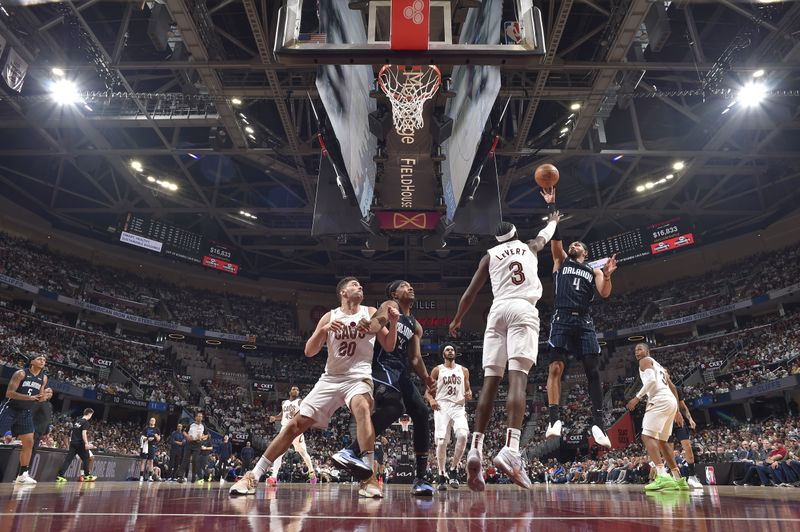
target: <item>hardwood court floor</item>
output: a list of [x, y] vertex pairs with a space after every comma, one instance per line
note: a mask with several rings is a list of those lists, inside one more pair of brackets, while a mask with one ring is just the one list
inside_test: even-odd
[[256, 496], [229, 498], [227, 487], [214, 483], [199, 486], [164, 483], [112, 482], [87, 484], [71, 482], [63, 486], [44, 482], [33, 488], [22, 488], [7, 484], [0, 485], [0, 532], [13, 530], [34, 531], [224, 531], [414, 531], [444, 531], [609, 530], [616, 532], [655, 530], [783, 531], [800, 530], [800, 488], [708, 487], [701, 491], [645, 495], [641, 486], [536, 486], [527, 492], [512, 486], [488, 487], [485, 493], [473, 493], [465, 488], [438, 493], [430, 498], [412, 498], [406, 486], [385, 485], [383, 500], [358, 499], [356, 486], [338, 484], [259, 486]]

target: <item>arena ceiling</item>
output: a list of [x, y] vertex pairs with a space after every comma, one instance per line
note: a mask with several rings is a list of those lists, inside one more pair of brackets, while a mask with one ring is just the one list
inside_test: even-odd
[[[30, 66], [20, 94], [0, 84], [0, 191], [9, 198], [52, 220], [58, 226], [104, 238], [128, 211], [153, 216], [232, 242], [243, 250], [243, 270], [273, 277], [321, 281], [349, 272], [379, 280], [402, 274], [414, 280], [459, 279], [470, 275], [488, 240], [463, 236], [449, 239], [446, 249], [425, 253], [417, 236], [391, 237], [389, 251], [362, 253], [365, 238], [314, 238], [310, 236], [320, 150], [310, 99], [319, 107], [314, 68], [279, 65], [271, 52], [280, 2], [268, 0], [161, 0], [157, 3], [91, 0], [44, 3], [22, 8], [2, 1], [0, 35]], [[498, 120], [507, 101], [508, 109], [498, 127], [500, 139], [496, 157], [504, 216], [529, 235], [540, 228], [545, 207], [531, 183], [536, 165], [551, 161], [560, 167], [559, 204], [569, 216], [564, 223], [566, 237], [594, 241], [635, 227], [679, 216], [691, 220], [700, 241], [712, 241], [766, 225], [795, 207], [800, 189], [800, 2], [723, 0], [541, 0], [549, 52], [528, 69], [503, 69], [501, 94], [491, 115]], [[78, 83], [85, 105], [58, 106], [48, 96], [54, 66]], [[181, 28], [164, 50], [147, 35], [151, 9], [159, 4]], [[759, 69], [768, 94], [762, 103], [743, 101], [730, 105]], [[131, 160], [141, 161], [147, 173], [180, 185], [175, 193], [148, 182], [130, 168]], [[658, 31], [640, 32], [647, 13], [668, 5]], [[452, 0], [455, 33], [471, 1]], [[215, 148], [214, 132], [219, 125], [230, 133], [230, 147]], [[241, 113], [255, 131], [252, 139], [241, 129]], [[575, 102], [582, 107], [561, 134]], [[596, 118], [603, 119], [604, 131], [595, 130]]]

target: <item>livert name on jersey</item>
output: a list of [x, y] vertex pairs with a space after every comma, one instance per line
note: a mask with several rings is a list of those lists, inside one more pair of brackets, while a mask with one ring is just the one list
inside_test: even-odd
[[561, 269], [561, 273], [565, 275], [576, 275], [581, 277], [589, 281], [593, 281], [594, 277], [593, 273], [583, 269], [577, 268], [570, 266], [565, 266]]
[[526, 254], [530, 250], [522, 248], [513, 248], [509, 249], [504, 249], [499, 253], [494, 256], [499, 261], [513, 257], [518, 257]]

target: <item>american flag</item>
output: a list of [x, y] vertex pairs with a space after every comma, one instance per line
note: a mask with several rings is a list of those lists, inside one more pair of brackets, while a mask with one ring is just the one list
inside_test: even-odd
[[300, 33], [298, 37], [298, 41], [305, 43], [321, 43], [323, 44], [327, 42], [327, 33]]

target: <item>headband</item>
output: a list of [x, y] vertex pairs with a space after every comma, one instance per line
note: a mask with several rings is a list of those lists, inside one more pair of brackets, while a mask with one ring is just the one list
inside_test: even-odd
[[508, 232], [502, 235], [498, 236], [495, 237], [498, 242], [501, 243], [505, 242], [509, 240], [515, 235], [517, 231], [516, 227], [512, 224], [511, 230]]

